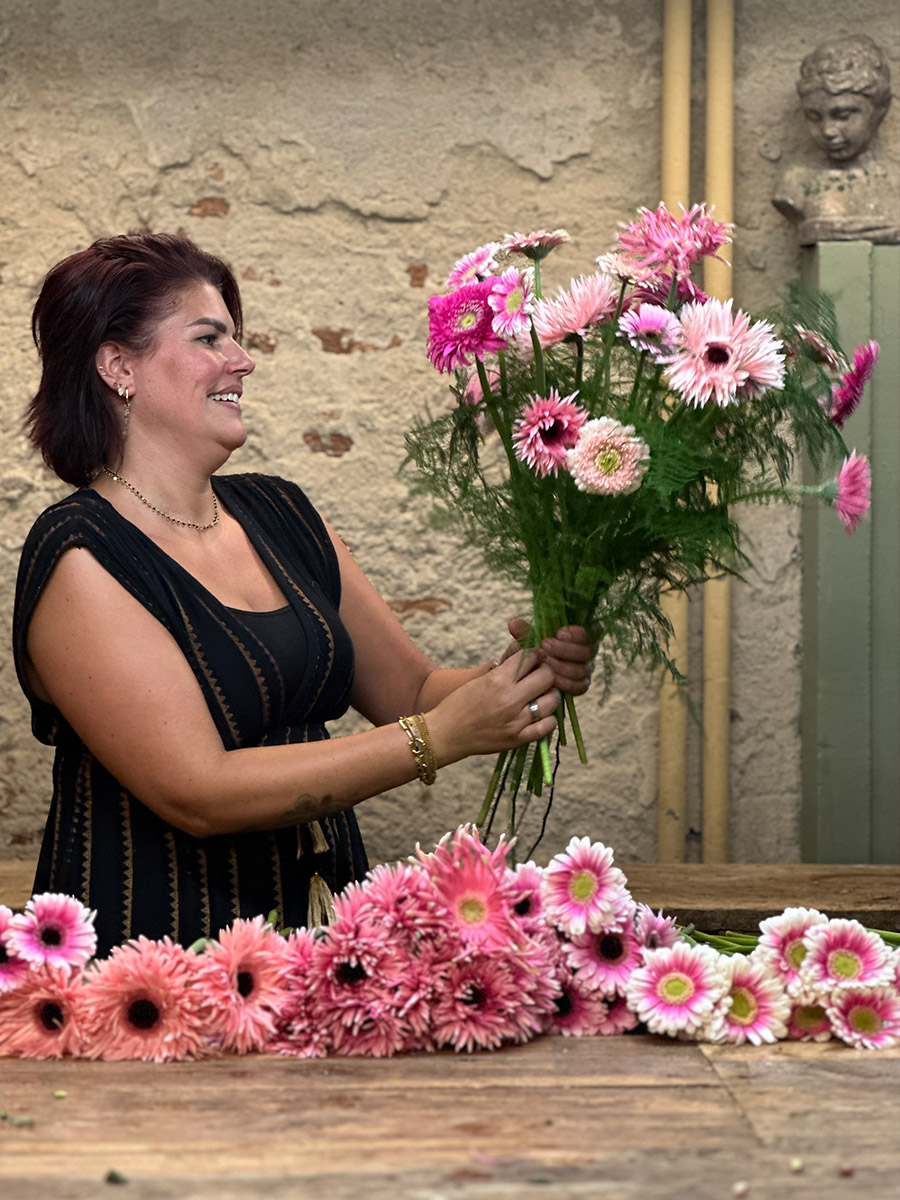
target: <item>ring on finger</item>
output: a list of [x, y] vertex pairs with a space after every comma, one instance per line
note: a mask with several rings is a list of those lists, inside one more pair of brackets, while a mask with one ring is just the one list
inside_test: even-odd
[[528, 710], [533, 721], [537, 720], [539, 716], [539, 706], [537, 700], [534, 700], [528, 704]]

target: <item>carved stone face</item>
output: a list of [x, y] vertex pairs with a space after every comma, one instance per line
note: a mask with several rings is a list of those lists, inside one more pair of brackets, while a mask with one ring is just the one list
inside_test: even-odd
[[805, 95], [802, 99], [803, 112], [811, 137], [832, 162], [845, 163], [857, 157], [870, 143], [885, 112], [876, 108], [866, 96], [853, 92], [832, 95], [821, 89]]

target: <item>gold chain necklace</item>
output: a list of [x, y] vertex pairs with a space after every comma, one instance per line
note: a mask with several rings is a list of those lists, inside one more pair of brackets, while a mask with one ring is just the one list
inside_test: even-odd
[[212, 489], [212, 496], [214, 516], [211, 522], [204, 524], [182, 520], [171, 516], [155, 506], [133, 485], [104, 464], [102, 469], [107, 475], [130, 491], [149, 509], [173, 524], [183, 527], [204, 531], [211, 529], [217, 526], [219, 522], [219, 509], [216, 494]]

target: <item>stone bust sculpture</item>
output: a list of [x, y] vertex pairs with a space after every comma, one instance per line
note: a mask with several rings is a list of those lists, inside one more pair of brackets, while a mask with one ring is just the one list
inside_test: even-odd
[[889, 67], [877, 45], [866, 35], [854, 35], [826, 41], [803, 59], [797, 87], [806, 124], [813, 141], [824, 153], [826, 163], [792, 165], [785, 170], [773, 201], [776, 208], [797, 225], [798, 239], [803, 246], [823, 241], [865, 240], [882, 243], [900, 243], [900, 163], [885, 160], [880, 151], [877, 132], [891, 102]]

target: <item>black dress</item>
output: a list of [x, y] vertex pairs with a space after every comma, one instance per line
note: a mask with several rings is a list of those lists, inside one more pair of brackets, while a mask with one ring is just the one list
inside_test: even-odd
[[91, 754], [56, 708], [34, 695], [24, 673], [28, 624], [43, 588], [61, 555], [71, 547], [84, 547], [167, 628], [190, 663], [226, 749], [327, 739], [326, 722], [346, 712], [353, 675], [353, 644], [339, 618], [340, 576], [336, 554], [320, 517], [299, 488], [283, 480], [260, 475], [217, 476], [212, 483], [221, 502], [239, 522], [286, 597], [295, 622], [296, 652], [290, 664], [267, 642], [265, 621], [225, 606], [94, 490], [86, 487], [43, 512], [25, 541], [18, 578], [14, 622], [14, 651], [19, 680], [31, 704], [33, 734], [56, 748], [51, 805], [33, 890], [72, 894], [97, 911], [98, 955], [132, 936], [169, 937], [184, 944], [213, 934], [236, 918], [277, 911], [281, 925], [307, 924], [309, 879], [318, 873], [334, 892], [366, 873], [367, 859], [352, 810], [307, 826], [195, 838], [165, 822], [125, 789]]

